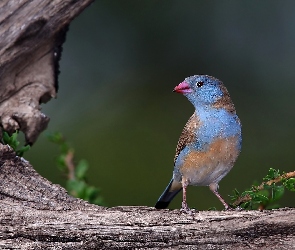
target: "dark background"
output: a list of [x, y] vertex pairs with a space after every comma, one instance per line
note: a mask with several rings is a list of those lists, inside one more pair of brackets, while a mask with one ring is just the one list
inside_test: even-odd
[[[218, 78], [224, 82], [230, 93], [243, 126], [243, 141], [242, 152], [234, 168], [220, 183], [220, 191], [227, 201], [234, 187], [242, 190], [265, 176], [270, 167], [286, 171], [294, 170], [294, 133], [295, 75], [294, 65], [295, 55], [295, 1], [216, 1], [136, 0], [132, 1], [102, 0], [94, 3], [72, 22], [64, 48], [61, 64], [60, 87], [57, 99], [43, 106], [43, 111], [52, 118], [48, 128], [25, 157], [32, 163], [39, 173], [53, 182], [64, 185], [65, 181], [54, 164], [59, 150], [45, 138], [48, 132], [61, 131], [75, 149], [76, 159], [86, 158], [90, 165], [88, 179], [90, 184], [101, 187], [103, 196], [109, 206], [127, 205], [142, 205], [153, 206], [172, 176], [174, 154], [178, 138], [184, 125], [194, 110], [185, 97], [170, 91], [186, 77], [195, 74], [208, 74]], [[220, 210], [223, 206], [207, 187], [189, 187], [188, 192], [188, 205], [200, 209], [207, 209], [214, 206]], [[289, 191], [280, 205], [286, 206], [295, 206], [294, 196]], [[169, 206], [178, 209], [181, 205], [181, 194]]]

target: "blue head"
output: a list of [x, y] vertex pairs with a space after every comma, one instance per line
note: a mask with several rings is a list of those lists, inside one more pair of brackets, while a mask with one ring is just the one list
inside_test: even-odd
[[187, 97], [190, 102], [196, 107], [201, 106], [210, 106], [214, 104], [218, 101], [224, 96], [228, 96], [227, 91], [222, 82], [215, 78], [207, 75], [196, 75], [187, 77], [184, 81], [174, 88], [174, 92], [182, 93], [183, 95]]
[[198, 148], [198, 150], [202, 149], [217, 138], [228, 138], [234, 136], [238, 137], [239, 142], [241, 142], [241, 125], [233, 104], [226, 88], [221, 81], [213, 77], [206, 75], [195, 75], [187, 78], [177, 86], [174, 88], [174, 92], [181, 93], [187, 97], [189, 101], [193, 104], [196, 110], [195, 113], [200, 123], [198, 129], [195, 130], [196, 137], [197, 139], [194, 145]]

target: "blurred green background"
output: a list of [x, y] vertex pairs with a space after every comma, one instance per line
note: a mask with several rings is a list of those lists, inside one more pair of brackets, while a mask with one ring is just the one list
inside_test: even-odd
[[[129, 1], [109, 0], [100, 0], [95, 2], [73, 21], [65, 43], [61, 64], [58, 98], [42, 106], [43, 110], [51, 119], [48, 129], [41, 136], [30, 152], [25, 155], [39, 173], [53, 182], [64, 185], [65, 181], [55, 166], [55, 158], [58, 153], [57, 147], [46, 140], [47, 132], [61, 131], [75, 149], [77, 159], [84, 158], [90, 163], [88, 179], [90, 184], [101, 187], [103, 196], [109, 206], [127, 205], [140, 205], [153, 206], [172, 176], [174, 154], [178, 138], [185, 123], [193, 112], [193, 106], [182, 95], [171, 93], [172, 89], [186, 77], [195, 74], [207, 74], [217, 77], [225, 83], [235, 104], [237, 112], [243, 124], [243, 143], [242, 152], [234, 168], [220, 183], [220, 192], [226, 200], [231, 201], [228, 196], [234, 188], [242, 190], [266, 175], [270, 167], [288, 171], [294, 170], [294, 143], [295, 69], [295, 1], [241, 1], [234, 0], [221, 1], [203, 0], [199, 1], [153, 0]], [[222, 205], [207, 187], [189, 187], [188, 192], [188, 205], [200, 209], [207, 209], [214, 206], [222, 210]], [[289, 192], [280, 205], [295, 206], [294, 196]], [[181, 195], [178, 195], [169, 208], [181, 208]]]

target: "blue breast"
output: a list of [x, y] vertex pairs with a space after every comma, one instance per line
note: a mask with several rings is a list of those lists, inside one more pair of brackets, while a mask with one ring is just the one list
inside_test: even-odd
[[[208, 185], [214, 182], [218, 182], [229, 172], [241, 149], [241, 126], [238, 118], [236, 114], [221, 108], [215, 109], [207, 107], [205, 108], [197, 108], [195, 112], [200, 125], [194, 130], [195, 137], [194, 141], [186, 145], [177, 158], [175, 162], [173, 177], [176, 181], [181, 182], [183, 176], [189, 181], [191, 185]], [[224, 140], [219, 149], [215, 153], [212, 147], [218, 140], [220, 142]], [[208, 161], [207, 159], [213, 159]]]
[[239, 142], [237, 145], [239, 152], [241, 147], [241, 126], [238, 118], [236, 114], [231, 113], [224, 109], [216, 109], [208, 107], [203, 108], [197, 108], [195, 112], [200, 122], [200, 127], [194, 131], [196, 140], [192, 145], [194, 149], [200, 151], [204, 151], [210, 143], [219, 138], [223, 138], [225, 139], [234, 136], [239, 136]]

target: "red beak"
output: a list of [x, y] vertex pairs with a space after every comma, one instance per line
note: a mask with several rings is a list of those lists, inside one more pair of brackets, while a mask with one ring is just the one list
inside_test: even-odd
[[173, 89], [173, 92], [181, 93], [183, 94], [192, 92], [192, 90], [188, 84], [184, 81], [182, 82]]

